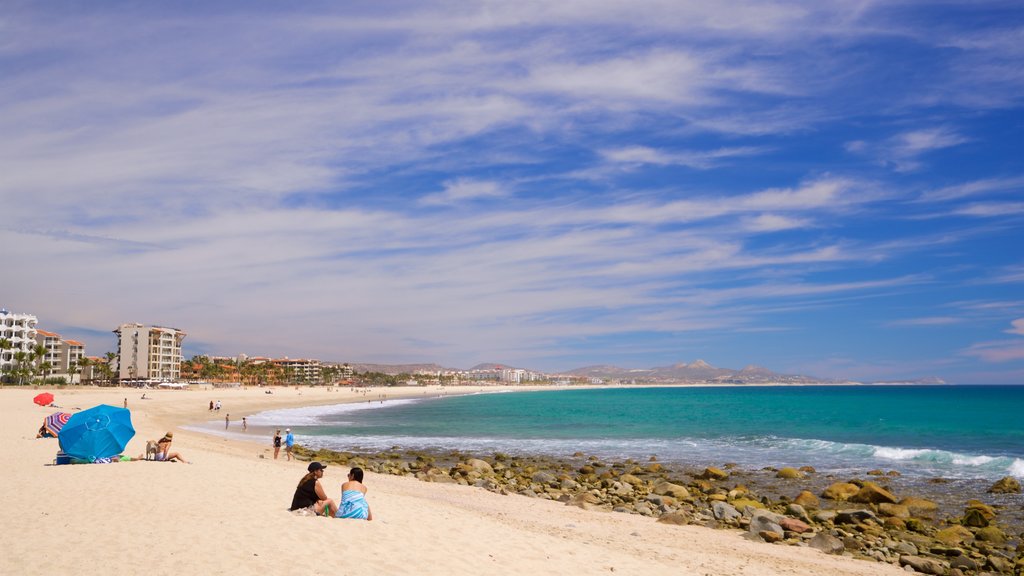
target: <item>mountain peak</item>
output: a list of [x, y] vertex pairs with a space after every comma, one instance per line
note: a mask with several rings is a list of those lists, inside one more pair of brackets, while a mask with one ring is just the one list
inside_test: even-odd
[[706, 362], [700, 359], [699, 359], [688, 365], [689, 368], [712, 368], [712, 366]]

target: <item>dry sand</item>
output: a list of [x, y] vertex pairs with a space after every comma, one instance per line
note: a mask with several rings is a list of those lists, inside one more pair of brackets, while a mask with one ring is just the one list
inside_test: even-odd
[[[0, 459], [5, 484], [0, 501], [5, 548], [0, 558], [0, 574], [143, 574], [148, 575], [285, 574], [618, 574], [769, 575], [905, 575], [898, 567], [825, 555], [813, 549], [755, 543], [742, 539], [739, 532], [664, 525], [638, 515], [586, 511], [550, 501], [494, 494], [478, 488], [424, 483], [412, 478], [367, 474], [368, 498], [376, 520], [371, 522], [297, 516], [285, 510], [307, 463], [272, 459], [269, 435], [257, 444], [185, 431], [178, 427], [232, 414], [232, 420], [266, 409], [366, 400], [347, 391], [277, 389], [271, 396], [258, 389], [232, 390], [145, 391], [150, 400], [140, 400], [141, 391], [121, 389], [52, 390], [64, 411], [105, 403], [119, 406], [127, 396], [137, 433], [125, 453], [143, 454], [145, 441], [174, 430], [174, 449], [194, 463], [190, 465], [161, 462], [129, 462], [101, 465], [52, 465], [58, 441], [34, 437], [44, 417], [55, 410], [34, 405], [31, 398], [45, 389], [0, 389], [0, 420], [3, 432]], [[337, 500], [348, 469], [329, 466], [322, 482], [329, 495]], [[423, 395], [423, 389], [387, 390], [388, 398]], [[223, 401], [223, 412], [211, 416], [206, 407], [212, 398]]]

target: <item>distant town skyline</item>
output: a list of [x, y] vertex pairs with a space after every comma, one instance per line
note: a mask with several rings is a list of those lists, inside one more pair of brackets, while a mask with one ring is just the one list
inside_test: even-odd
[[90, 356], [115, 350], [117, 326], [134, 322], [182, 329], [184, 354], [284, 356], [383, 364], [428, 363], [465, 368], [487, 361], [552, 373], [598, 364], [645, 369], [701, 359], [722, 367], [764, 366], [775, 372], [872, 381], [935, 376], [954, 383], [1024, 383], [1024, 42], [1024, 7], [1018, 2], [598, 1], [524, 2], [331, 3], [296, 6], [271, 2], [156, 4], [7, 2], [0, 53], [0, 307], [38, 316], [40, 327], [84, 343]]

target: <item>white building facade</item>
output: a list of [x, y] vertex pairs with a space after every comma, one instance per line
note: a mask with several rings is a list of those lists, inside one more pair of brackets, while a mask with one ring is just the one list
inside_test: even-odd
[[186, 334], [180, 329], [131, 323], [122, 325], [113, 332], [118, 335], [117, 372], [119, 379], [135, 380], [144, 379], [175, 380], [180, 379], [180, 367], [182, 359], [181, 344]]
[[38, 320], [36, 316], [29, 314], [19, 314], [10, 312], [5, 309], [0, 309], [0, 338], [10, 344], [8, 348], [0, 349], [0, 374], [6, 373], [14, 368], [14, 355], [18, 352], [29, 353], [36, 343], [36, 327]]
[[85, 354], [84, 345], [78, 341], [64, 339], [58, 334], [37, 328], [35, 342], [45, 347], [47, 352], [39, 361], [40, 365], [45, 363], [49, 368], [42, 374], [47, 377], [59, 377], [70, 383], [76, 383], [80, 381], [79, 375], [81, 371], [80, 360]]

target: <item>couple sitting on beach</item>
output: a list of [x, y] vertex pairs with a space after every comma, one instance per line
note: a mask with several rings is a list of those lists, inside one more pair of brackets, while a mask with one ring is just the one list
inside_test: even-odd
[[352, 468], [348, 475], [348, 480], [341, 485], [342, 495], [340, 508], [333, 499], [328, 498], [319, 481], [323, 476], [326, 466], [318, 462], [311, 462], [307, 468], [308, 472], [300, 481], [295, 491], [290, 509], [294, 511], [310, 507], [317, 516], [323, 514], [340, 518], [347, 518], [372, 520], [372, 514], [365, 498], [367, 490], [366, 486], [362, 484], [363, 476], [363, 469], [356, 467]]

